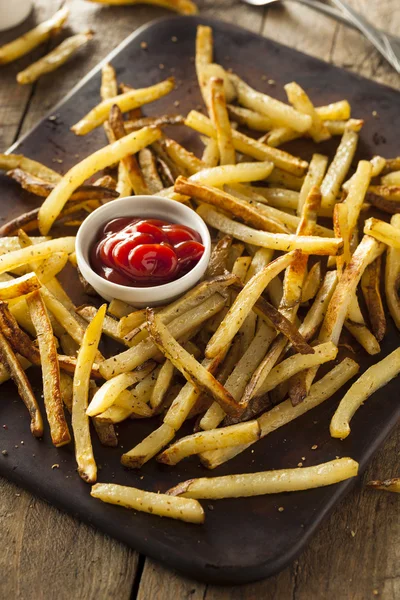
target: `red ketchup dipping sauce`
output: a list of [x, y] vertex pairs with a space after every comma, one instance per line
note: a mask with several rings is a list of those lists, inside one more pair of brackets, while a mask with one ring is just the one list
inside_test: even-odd
[[90, 263], [93, 270], [103, 278], [117, 284], [134, 287], [150, 287], [168, 283], [181, 277], [190, 271], [198, 262], [202, 256], [205, 249], [200, 236], [197, 232], [186, 226], [157, 219], [146, 219], [127, 217], [114, 219], [105, 225], [100, 231], [90, 253]]

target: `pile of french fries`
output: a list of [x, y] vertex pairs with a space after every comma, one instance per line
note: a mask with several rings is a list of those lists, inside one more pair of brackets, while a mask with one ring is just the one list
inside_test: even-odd
[[[199, 25], [196, 43], [196, 73], [208, 115], [192, 110], [186, 118], [179, 115], [142, 116], [141, 107], [169, 93], [175, 87], [172, 78], [141, 90], [118, 85], [112, 65], [102, 69], [101, 101], [71, 129], [81, 136], [102, 125], [109, 143], [71, 168], [64, 176], [22, 155], [0, 155], [0, 167], [26, 190], [45, 198], [40, 207], [8, 222], [0, 229], [0, 382], [12, 379], [29, 411], [33, 436], [43, 436], [43, 419], [26, 372], [31, 365], [42, 366], [45, 411], [53, 443], [58, 446], [74, 442], [78, 474], [91, 485], [98, 479], [91, 424], [104, 445], [117, 446], [116, 425], [131, 419], [153, 418], [154, 431], [121, 456], [122, 466], [138, 469], [153, 458], [171, 467], [195, 454], [208, 469], [215, 469], [271, 433], [329, 399], [359, 373], [358, 361], [338, 355], [339, 346], [360, 345], [367, 354], [378, 355], [386, 330], [386, 317], [381, 296], [382, 258], [387, 258], [384, 278], [386, 302], [396, 326], [400, 327], [399, 277], [400, 273], [400, 158], [360, 160], [351, 171], [362, 121], [351, 118], [349, 105], [345, 100], [317, 108], [297, 83], [286, 84], [287, 104], [257, 91], [213, 61], [212, 30]], [[59, 236], [60, 228], [75, 227], [100, 204], [133, 194], [154, 194], [187, 204], [199, 213], [211, 229], [214, 247], [205, 277], [194, 288], [168, 306], [138, 310], [120, 300], [76, 307], [56, 278], [68, 263], [76, 266], [74, 236]], [[200, 524], [205, 513], [196, 499], [236, 497], [307, 489], [339, 482], [357, 475], [358, 463], [346, 456], [321, 465], [278, 471], [189, 480], [162, 494], [111, 484], [96, 483], [90, 492], [100, 500]], [[399, 348], [364, 372], [350, 387], [331, 416], [330, 433], [335, 439], [349, 436], [351, 418], [368, 397], [400, 373]], [[277, 147], [287, 140], [309, 136], [317, 143], [336, 135], [342, 136], [332, 159], [315, 152], [309, 163]], [[163, 133], [165, 125], [188, 127], [199, 132], [205, 148], [201, 159]], [[98, 348], [102, 334], [120, 343], [122, 350], [106, 358]], [[400, 491], [399, 478], [370, 484], [385, 490]], [[371, 206], [392, 216], [390, 223], [367, 214]], [[180, 438], [180, 429], [188, 419], [194, 419], [194, 433]], [[104, 169], [109, 170], [94, 182], [91, 178]], [[66, 421], [65, 409], [71, 413], [71, 428]], [[239, 131], [244, 125], [255, 137]], [[367, 312], [359, 306], [362, 293]]]

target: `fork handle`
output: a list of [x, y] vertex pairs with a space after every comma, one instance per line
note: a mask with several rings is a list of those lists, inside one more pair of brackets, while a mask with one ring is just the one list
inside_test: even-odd
[[318, 0], [290, 0], [292, 1], [306, 6], [313, 9], [346, 25], [354, 29], [357, 29], [356, 25], [354, 24], [352, 20], [344, 15], [341, 11]]

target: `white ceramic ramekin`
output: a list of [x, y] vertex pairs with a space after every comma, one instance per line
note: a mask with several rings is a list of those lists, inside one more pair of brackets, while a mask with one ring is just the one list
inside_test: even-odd
[[[196, 284], [203, 275], [207, 267], [211, 251], [211, 240], [207, 226], [200, 216], [192, 209], [178, 202], [157, 196], [132, 196], [110, 202], [93, 211], [83, 222], [78, 231], [76, 239], [76, 254], [78, 266], [83, 276], [99, 295], [108, 301], [115, 299], [121, 300], [139, 308], [164, 304], [178, 297]], [[185, 225], [195, 230], [200, 234], [205, 250], [201, 258], [194, 268], [179, 279], [166, 284], [150, 287], [130, 287], [117, 284], [106, 280], [92, 270], [89, 260], [89, 253], [99, 231], [107, 222], [119, 217], [131, 217], [156, 218]]]
[[19, 24], [27, 18], [32, 9], [32, 0], [0, 0], [0, 31], [9, 29]]

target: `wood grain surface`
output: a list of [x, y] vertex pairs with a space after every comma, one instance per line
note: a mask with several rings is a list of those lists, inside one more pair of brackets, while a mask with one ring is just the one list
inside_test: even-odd
[[[258, 583], [239, 587], [206, 586], [184, 578], [141, 556], [119, 543], [51, 507], [4, 480], [0, 480], [0, 599], [78, 599], [199, 600], [310, 600], [341, 599], [362, 600], [375, 597], [390, 600], [400, 599], [400, 508], [398, 495], [367, 491], [363, 485], [366, 480], [400, 473], [400, 432], [396, 431], [374, 458], [364, 478], [324, 524], [297, 561], [278, 575]], [[141, 25], [168, 13], [162, 9], [144, 6], [126, 7], [106, 7], [79, 0], [72, 0], [69, 27], [75, 32], [89, 27], [97, 31], [94, 40], [56, 74], [44, 77], [32, 86], [17, 86], [15, 74], [54, 45], [54, 40], [16, 63], [2, 68], [0, 91], [0, 151], [4, 151], [23, 133], [27, 131], [94, 66], [129, 34]], [[396, 88], [400, 88], [400, 78], [359, 34], [309, 9], [291, 2], [268, 8], [253, 8], [234, 0], [200, 0], [199, 5], [202, 14], [230, 21], [292, 47]], [[400, 30], [400, 6], [398, 0], [347, 0], [353, 7], [367, 16], [378, 26], [395, 34]], [[28, 22], [11, 32], [0, 33], [0, 45], [49, 16], [63, 4], [60, 0], [35, 0], [35, 9]]]

